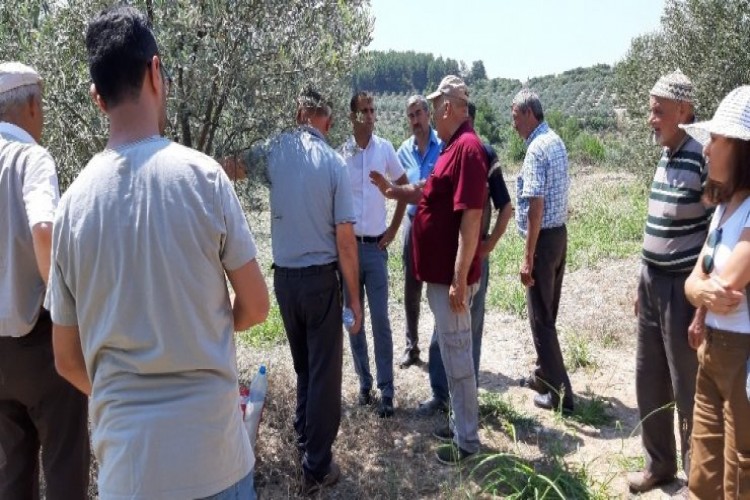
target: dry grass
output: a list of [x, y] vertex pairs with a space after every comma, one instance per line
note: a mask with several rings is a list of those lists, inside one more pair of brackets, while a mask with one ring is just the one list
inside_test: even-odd
[[[634, 391], [635, 322], [632, 316], [632, 301], [639, 265], [636, 253], [627, 258], [602, 258], [596, 248], [590, 259], [583, 253], [579, 264], [566, 274], [558, 324], [565, 353], [585, 345], [585, 365], [571, 374], [578, 410], [572, 418], [561, 418], [533, 407], [531, 393], [517, 386], [517, 380], [529, 370], [535, 357], [527, 322], [519, 315], [488, 307], [485, 329], [480, 377], [484, 405], [480, 433], [485, 455], [508, 454], [524, 471], [530, 485], [543, 478], [552, 478], [572, 497], [601, 498], [628, 496], [623, 472], [640, 464], [640, 436], [632, 434], [638, 423]], [[453, 468], [440, 465], [432, 458], [438, 444], [429, 434], [443, 417], [420, 419], [414, 411], [419, 401], [430, 396], [428, 378], [424, 368], [395, 369], [396, 415], [392, 420], [379, 420], [371, 409], [356, 406], [357, 381], [346, 341], [344, 356], [343, 419], [333, 452], [343, 471], [341, 484], [321, 494], [323, 498], [483, 498], [495, 495], [529, 499], [530, 492], [514, 495], [509, 478], [503, 478], [505, 489], [492, 487], [493, 473], [511, 467], [504, 457], [489, 457], [480, 468]], [[294, 375], [287, 346], [283, 343], [265, 348], [239, 347], [238, 358], [246, 380], [260, 361], [273, 360], [271, 375], [272, 385], [259, 439], [257, 475], [258, 492], [265, 498], [295, 498], [300, 474], [293, 442]], [[592, 206], [592, 198], [600, 198], [602, 191], [624, 193], [635, 179], [623, 174], [583, 172], [574, 180], [570, 206]], [[399, 255], [391, 255], [391, 319], [396, 353], [403, 347], [403, 314], [401, 302]], [[427, 304], [423, 301], [422, 349], [425, 354], [432, 322]], [[262, 216], [253, 220], [254, 229], [267, 234]], [[676, 485], [643, 497], [658, 498], [675, 489]], [[491, 276], [490, 288], [503, 276]], [[553, 490], [545, 498], [557, 498]], [[618, 203], [627, 203], [624, 194]]]
[[[639, 425], [634, 392], [635, 322], [631, 311], [639, 264], [634, 252], [628, 258], [583, 258], [581, 266], [571, 266], [566, 274], [558, 322], [564, 353], [576, 345], [586, 345], [589, 364], [570, 374], [579, 409], [573, 418], [562, 418], [533, 407], [532, 393], [517, 386], [517, 380], [531, 368], [535, 357], [527, 320], [496, 306], [487, 309], [479, 383], [484, 393], [480, 433], [485, 457], [500, 453], [513, 458], [491, 457], [479, 467], [452, 468], [440, 465], [433, 459], [438, 443], [429, 433], [446, 416], [423, 419], [415, 414], [417, 403], [431, 395], [425, 368], [395, 369], [396, 416], [389, 420], [379, 420], [372, 409], [356, 406], [357, 382], [347, 341], [344, 350], [343, 414], [340, 431], [333, 452], [342, 469], [341, 483], [320, 494], [320, 498], [362, 499], [393, 498], [457, 499], [497, 497], [534, 498], [532, 492], [514, 495], [509, 481], [526, 478], [533, 487], [546, 478], [555, 479], [570, 498], [628, 498], [623, 473], [641, 466], [640, 436], [632, 432]], [[282, 330], [277, 332], [280, 343], [255, 345], [238, 341], [238, 363], [242, 379], [248, 382], [260, 362], [269, 363], [270, 387], [257, 448], [256, 485], [261, 499], [296, 498], [301, 472], [296, 457], [292, 425], [295, 402], [295, 376]], [[634, 181], [628, 175], [583, 172], [572, 183], [571, 207], [581, 206], [592, 197], [602, 197], [602, 189], [617, 189]], [[396, 354], [403, 348], [403, 316], [399, 255], [391, 255], [391, 320]], [[255, 212], [250, 217], [264, 270], [270, 267], [269, 217]], [[422, 302], [421, 347], [425, 357], [433, 322], [426, 301]], [[491, 487], [497, 472], [509, 471], [515, 464], [524, 472], [519, 476], [502, 478], [500, 487]], [[642, 498], [664, 498], [679, 487], [674, 484]], [[490, 290], [505, 277], [494, 274], [490, 280]], [[269, 339], [280, 324], [263, 331]], [[549, 492], [545, 498], [559, 498]]]

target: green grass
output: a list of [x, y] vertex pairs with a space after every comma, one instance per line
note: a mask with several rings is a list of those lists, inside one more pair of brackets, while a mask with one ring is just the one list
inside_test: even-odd
[[254, 327], [239, 333], [238, 338], [241, 343], [256, 347], [268, 346], [280, 343], [286, 340], [285, 330], [278, 306], [274, 298], [271, 296], [271, 307], [266, 321]]
[[571, 207], [572, 213], [568, 223], [568, 246], [567, 267], [571, 270], [594, 266], [604, 258], [624, 258], [637, 254], [641, 246], [646, 215], [646, 209], [648, 194], [643, 186], [632, 183], [602, 188], [595, 196], [593, 192], [577, 206]]
[[593, 356], [591, 341], [585, 335], [576, 335], [566, 332], [564, 345], [565, 361], [566, 366], [572, 373], [581, 368], [585, 369], [590, 368], [597, 368], [598, 364]]
[[497, 393], [484, 391], [479, 393], [479, 415], [483, 426], [491, 426], [500, 425], [506, 433], [510, 435], [515, 439], [515, 432], [517, 428], [523, 431], [528, 431], [539, 425], [538, 419], [528, 415], [518, 410], [509, 399], [502, 395]]
[[[611, 425], [614, 421], [614, 418], [610, 412], [610, 404], [603, 398], [594, 393], [587, 387], [585, 391], [576, 398], [574, 411], [571, 416], [561, 417], [568, 421], [576, 422], [587, 426], [599, 428]], [[559, 416], [561, 414], [555, 413]]]
[[[570, 207], [571, 213], [568, 223], [568, 240], [567, 271], [596, 266], [601, 260], [608, 258], [625, 258], [637, 254], [641, 246], [648, 194], [647, 189], [635, 180], [628, 183], [612, 186], [604, 186], [595, 193], [592, 188], [589, 196]], [[489, 305], [520, 317], [526, 317], [526, 301], [525, 290], [519, 280], [519, 270], [524, 249], [524, 241], [513, 228], [509, 228], [490, 257], [490, 282], [487, 301]]]
[[529, 461], [509, 452], [485, 456], [472, 470], [472, 475], [480, 485], [483, 492], [512, 500], [550, 500], [555, 499], [564, 500], [571, 499], [584, 500], [588, 499], [595, 500], [610, 498], [606, 483], [598, 485], [589, 474], [585, 466], [573, 468], [564, 463], [561, 457], [554, 456], [549, 459], [542, 459], [535, 461]]

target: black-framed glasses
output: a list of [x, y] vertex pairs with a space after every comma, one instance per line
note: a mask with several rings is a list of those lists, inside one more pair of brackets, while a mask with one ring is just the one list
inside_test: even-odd
[[701, 262], [703, 273], [708, 275], [712, 272], [715, 266], [715, 257], [716, 249], [721, 241], [722, 232], [722, 228], [717, 228], [709, 234], [706, 243], [706, 249], [711, 251], [704, 254]]

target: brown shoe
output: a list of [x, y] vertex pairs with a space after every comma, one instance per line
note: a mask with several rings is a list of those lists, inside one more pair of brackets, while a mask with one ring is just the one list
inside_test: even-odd
[[320, 481], [304, 476], [301, 494], [305, 496], [310, 496], [320, 491], [321, 489], [332, 486], [339, 481], [341, 474], [340, 468], [336, 462], [331, 461], [329, 472]]
[[651, 490], [658, 486], [674, 481], [675, 477], [673, 476], [656, 476], [646, 470], [635, 472], [627, 474], [627, 480], [631, 493], [643, 493]]

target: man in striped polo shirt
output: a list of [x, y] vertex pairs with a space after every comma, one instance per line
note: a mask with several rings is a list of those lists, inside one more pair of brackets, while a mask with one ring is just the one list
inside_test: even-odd
[[706, 176], [706, 168], [701, 145], [677, 126], [694, 120], [692, 82], [678, 70], [659, 79], [651, 91], [649, 123], [663, 149], [650, 192], [642, 255], [643, 262], [635, 307], [638, 323], [636, 374], [636, 393], [642, 427], [642, 439], [645, 455], [645, 469], [628, 475], [629, 488], [634, 492], [643, 492], [673, 480], [677, 471], [677, 454], [674, 433], [674, 402], [678, 413], [682, 463], [684, 470], [689, 470], [690, 438], [697, 367], [697, 358], [688, 341], [688, 330], [696, 312], [684, 296], [684, 284], [697, 259], [706, 236], [710, 214], [701, 202], [702, 189]]

